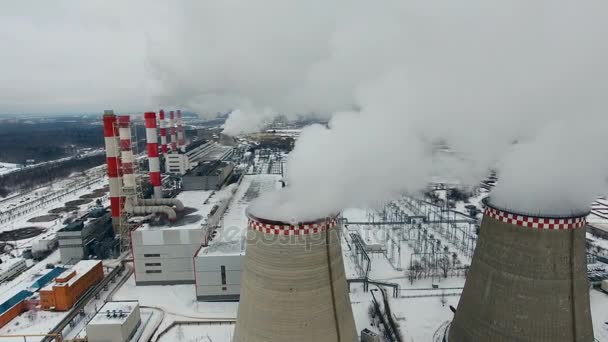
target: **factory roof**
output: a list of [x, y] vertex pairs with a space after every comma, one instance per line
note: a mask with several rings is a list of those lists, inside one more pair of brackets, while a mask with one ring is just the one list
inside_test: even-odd
[[223, 189], [218, 191], [204, 190], [181, 191], [175, 198], [182, 202], [185, 207], [186, 215], [182, 217], [178, 216], [178, 220], [176, 222], [159, 225], [151, 225], [148, 223], [144, 224], [137, 229], [140, 230], [153, 230], [176, 229], [199, 229], [213, 209], [219, 202], [225, 199], [225, 194], [229, 189]]
[[244, 176], [228, 208], [224, 214], [222, 227], [217, 232], [216, 236], [209, 244], [209, 246], [201, 248], [196, 256], [213, 255], [226, 255], [239, 254], [243, 253], [244, 247], [244, 239], [246, 235], [248, 220], [246, 214], [246, 210], [250, 202], [256, 198], [262, 193], [280, 188], [279, 180], [282, 179], [281, 175], [263, 174], [257, 175], [248, 175]]
[[21, 258], [9, 258], [11, 259], [6, 259], [2, 261], [2, 264], [0, 264], [0, 272], [4, 272], [13, 268], [16, 264], [21, 263], [25, 261], [25, 259]]
[[54, 286], [66, 286], [70, 287], [84, 275], [91, 271], [96, 265], [102, 262], [98, 260], [82, 260], [77, 263], [71, 268], [66, 270], [56, 277], [54, 281], [40, 290], [47, 291], [51, 291]]
[[202, 162], [201, 162], [194, 168], [188, 171], [184, 176], [216, 176], [220, 174], [225, 167], [229, 166], [229, 162], [217, 160], [207, 160]]
[[94, 325], [113, 324], [122, 323], [136, 310], [138, 310], [139, 302], [137, 301], [112, 301], [110, 302], [106, 302], [101, 308], [95, 315], [88, 324], [90, 325]]

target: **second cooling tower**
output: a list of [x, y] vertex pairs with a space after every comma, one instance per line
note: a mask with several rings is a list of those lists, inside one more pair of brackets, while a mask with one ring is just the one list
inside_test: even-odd
[[487, 200], [486, 207], [474, 256], [449, 334], [449, 342], [497, 341], [562, 342], [579, 341], [594, 342], [589, 301], [589, 284], [586, 271], [585, 240], [586, 212], [561, 217], [542, 215], [531, 215], [497, 207]]
[[310, 342], [357, 342], [357, 336], [349, 297], [340, 244], [340, 225], [335, 217], [295, 225], [261, 218], [249, 212], [247, 243], [241, 287], [241, 293], [234, 342]]

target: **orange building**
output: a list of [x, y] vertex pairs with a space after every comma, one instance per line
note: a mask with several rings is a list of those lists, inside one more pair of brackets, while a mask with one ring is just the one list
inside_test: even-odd
[[46, 286], [39, 291], [41, 308], [45, 310], [66, 311], [72, 308], [73, 306], [81, 297], [85, 293], [93, 286], [104, 278], [104, 274], [101, 261], [91, 260], [84, 260], [79, 262], [72, 268], [64, 272], [55, 278], [54, 282]]

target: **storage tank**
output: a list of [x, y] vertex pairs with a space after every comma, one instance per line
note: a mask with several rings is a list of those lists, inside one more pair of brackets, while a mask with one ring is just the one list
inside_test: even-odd
[[285, 341], [298, 342], [357, 342], [357, 337], [345, 274], [340, 243], [340, 232], [341, 226], [335, 216], [294, 224], [261, 218], [248, 210], [248, 226], [246, 250], [241, 283], [241, 291], [234, 342], [281, 342]]
[[485, 199], [486, 207], [475, 252], [462, 294], [449, 333], [449, 342], [480, 341], [594, 341], [589, 302], [589, 284], [586, 272], [585, 241], [586, 211], [565, 216], [555, 216], [521, 213], [493, 205], [491, 199]]

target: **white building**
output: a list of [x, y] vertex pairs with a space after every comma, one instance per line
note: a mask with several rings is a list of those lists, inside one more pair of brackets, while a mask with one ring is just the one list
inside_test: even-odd
[[130, 341], [135, 334], [141, 322], [139, 304], [137, 301], [122, 301], [118, 302], [107, 302], [88, 323], [86, 328], [87, 338], [88, 342], [125, 342]]
[[261, 175], [248, 175], [244, 177], [222, 218], [221, 227], [215, 233], [215, 237], [205, 246], [201, 247], [194, 257], [194, 264], [197, 301], [238, 301], [240, 295], [242, 262], [245, 251], [245, 240], [247, 229], [247, 219], [245, 211], [250, 202], [262, 193], [282, 187], [279, 182], [282, 176], [263, 174]]
[[233, 147], [220, 145], [214, 142], [208, 142], [196, 141], [185, 147], [185, 152], [180, 151], [167, 154], [165, 157], [166, 172], [175, 174], [184, 175], [188, 171], [197, 165], [197, 162], [209, 160], [225, 160], [233, 153]]
[[4, 282], [13, 278], [22, 272], [27, 269], [26, 261], [22, 258], [13, 258], [2, 260], [0, 267], [0, 282]]
[[195, 284], [193, 258], [203, 242], [206, 228], [217, 226], [221, 217], [225, 210], [232, 195], [232, 187], [219, 191], [184, 191], [178, 194], [177, 198], [184, 204], [187, 214], [176, 221], [167, 225], [156, 226], [145, 224], [131, 232], [131, 241], [133, 250], [135, 270], [135, 280], [138, 285]]

